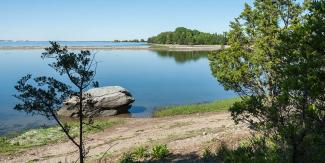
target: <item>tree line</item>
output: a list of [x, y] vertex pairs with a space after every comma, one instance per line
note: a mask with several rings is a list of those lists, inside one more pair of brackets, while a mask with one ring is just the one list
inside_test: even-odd
[[114, 42], [147, 42], [143, 39], [139, 39], [141, 40], [137, 39], [132, 39], [134, 40], [114, 40]]
[[169, 44], [190, 45], [223, 45], [227, 44], [227, 42], [226, 33], [220, 34], [215, 33], [215, 34], [208, 33], [197, 31], [199, 30], [193, 30], [182, 27], [178, 27], [174, 32], [163, 32], [155, 36], [148, 38], [148, 43], [163, 44]]

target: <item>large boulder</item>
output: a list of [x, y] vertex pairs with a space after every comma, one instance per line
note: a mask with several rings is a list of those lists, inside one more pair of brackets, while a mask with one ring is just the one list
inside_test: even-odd
[[[109, 86], [105, 87], [93, 88], [87, 91], [86, 91], [84, 95], [86, 99], [83, 101], [88, 101], [83, 104], [84, 106], [84, 114], [87, 116], [110, 116], [118, 114], [127, 112], [131, 105], [135, 101], [132, 96], [126, 89], [119, 86]], [[78, 108], [80, 108], [76, 105], [79, 99], [75, 96], [65, 100], [64, 105], [57, 113], [59, 116], [70, 117], [78, 117]]]

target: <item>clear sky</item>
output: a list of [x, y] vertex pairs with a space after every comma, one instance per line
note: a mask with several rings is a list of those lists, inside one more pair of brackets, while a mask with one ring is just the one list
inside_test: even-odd
[[229, 28], [229, 22], [239, 15], [243, 8], [245, 2], [252, 3], [252, 0], [0, 0], [0, 40], [100, 40], [104, 40], [146, 38], [164, 31], [174, 30], [177, 27], [186, 27], [212, 33], [227, 31]]

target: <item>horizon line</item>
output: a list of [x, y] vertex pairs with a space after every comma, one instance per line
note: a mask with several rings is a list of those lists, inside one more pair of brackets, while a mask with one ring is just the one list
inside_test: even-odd
[[[52, 41], [63, 42], [73, 42], [71, 41], [78, 42], [115, 42], [113, 41], [118, 40], [122, 42], [126, 40], [129, 41], [136, 40], [134, 39], [122, 39], [106, 40], [22, 40], [24, 39], [18, 40], [2, 39], [0, 39], [0, 41], [19, 42], [17, 41], [26, 42], [34, 42], [41, 41], [39, 42], [43, 41], [42, 42], [48, 41], [48, 42]], [[142, 39], [136, 39], [140, 41]], [[144, 40], [146, 40], [145, 38]]]

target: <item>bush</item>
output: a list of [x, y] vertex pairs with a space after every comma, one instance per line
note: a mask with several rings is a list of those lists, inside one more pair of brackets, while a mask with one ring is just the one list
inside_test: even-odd
[[162, 145], [162, 144], [158, 145], [157, 145], [152, 148], [152, 153], [151, 153], [153, 158], [159, 159], [163, 159], [168, 156], [169, 152], [169, 151], [166, 144]]
[[268, 140], [267, 141], [264, 139], [260, 138], [256, 139], [252, 139], [251, 140], [242, 142], [240, 146], [237, 149], [231, 150], [224, 144], [223, 143], [217, 152], [217, 159], [221, 162], [287, 162], [287, 160], [281, 160], [279, 156], [278, 149], [273, 143]]

